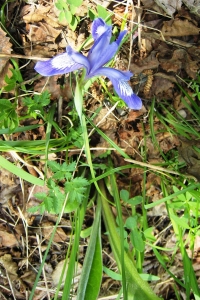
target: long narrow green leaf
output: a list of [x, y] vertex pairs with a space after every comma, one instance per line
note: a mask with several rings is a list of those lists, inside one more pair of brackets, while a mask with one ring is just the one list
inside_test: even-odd
[[88, 186], [85, 195], [85, 197], [81, 206], [80, 209], [78, 209], [75, 220], [76, 220], [76, 223], [74, 239], [69, 262], [67, 272], [62, 298], [64, 300], [69, 299], [70, 294], [71, 286], [72, 281], [75, 268], [76, 260], [78, 251], [80, 236], [84, 219], [87, 206], [87, 203], [90, 191], [90, 186]]
[[114, 174], [113, 173], [110, 177], [112, 191], [114, 200], [116, 205], [117, 211], [118, 220], [119, 224], [120, 232], [120, 251], [121, 255], [120, 259], [121, 269], [122, 279], [123, 293], [124, 299], [127, 299], [127, 294], [126, 279], [126, 275], [124, 261], [124, 255], [125, 251], [124, 246], [124, 226], [122, 218], [122, 211], [121, 207], [119, 194], [118, 192], [118, 188], [116, 183], [116, 179]]
[[19, 177], [35, 185], [42, 186], [44, 186], [44, 181], [28, 173], [22, 169], [16, 166], [12, 163], [7, 160], [2, 156], [0, 156], [0, 167], [4, 168], [5, 169]]
[[[127, 285], [128, 285], [127, 289], [129, 292], [128, 299], [133, 300], [160, 300], [160, 298], [154, 294], [150, 287], [146, 282], [142, 280], [132, 260], [125, 251], [124, 256], [125, 269], [127, 280]], [[105, 196], [102, 199], [103, 215], [106, 228], [109, 233], [109, 238], [112, 249], [117, 263], [120, 270], [121, 250], [120, 239], [112, 212], [106, 199], [106, 194], [104, 185], [102, 181], [99, 184], [101, 191]]]
[[[11, 132], [13, 133], [20, 132], [24, 132], [26, 131], [35, 129], [40, 127], [44, 125], [40, 124], [37, 124], [35, 125], [23, 126], [15, 128], [16, 129]], [[10, 129], [8, 128], [4, 128], [6, 129], [0, 129], [0, 134], [8, 134], [10, 133]]]
[[90, 240], [85, 257], [82, 271], [78, 289], [77, 296], [76, 300], [81, 300], [85, 299], [96, 300], [99, 292], [101, 282], [102, 274], [102, 261], [101, 254], [100, 231], [101, 208], [101, 202], [98, 198], [98, 202], [91, 235]]

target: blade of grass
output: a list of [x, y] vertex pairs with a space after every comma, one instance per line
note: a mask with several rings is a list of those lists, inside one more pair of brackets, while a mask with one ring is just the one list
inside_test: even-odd
[[86, 299], [95, 300], [97, 299], [100, 287], [102, 275], [102, 266], [101, 247], [100, 236], [101, 238], [100, 232], [101, 210], [101, 200], [98, 195], [97, 205], [96, 210], [94, 221], [91, 234], [89, 243], [84, 261], [83, 267], [77, 293], [77, 300], [81, 300]]
[[[156, 300], [161, 299], [155, 295], [148, 284], [142, 280], [139, 274], [136, 269], [135, 265], [132, 260], [126, 252], [124, 252], [124, 258], [125, 270], [127, 278], [127, 283], [128, 287], [127, 289], [129, 292], [128, 299], [136, 300], [140, 299], [141, 300]], [[119, 268], [121, 268], [121, 244], [120, 246], [121, 241], [118, 233], [113, 215], [108, 203], [106, 199], [106, 193], [104, 185], [102, 181], [100, 181], [99, 185], [102, 193], [105, 195], [102, 198], [103, 216], [106, 228], [109, 233], [109, 238], [112, 250]]]
[[189, 187], [184, 188], [181, 190], [168, 196], [161, 199], [150, 204], [145, 205], [145, 208], [148, 209], [149, 209], [157, 205], [165, 202], [173, 198], [175, 198], [179, 195], [186, 193], [188, 191], [192, 191], [198, 188], [200, 188], [200, 183], [195, 183], [188, 186]]
[[[40, 127], [44, 125], [41, 124], [36, 124], [38, 125], [33, 125], [18, 127], [14, 130], [13, 129], [12, 133], [20, 132], [23, 132], [35, 129]], [[10, 133], [10, 129], [8, 128], [4, 128], [6, 129], [0, 129], [0, 134], [8, 134]]]
[[[121, 207], [119, 194], [118, 192], [118, 188], [116, 183], [116, 179], [114, 174], [112, 174], [111, 176], [110, 174], [111, 188], [113, 193], [113, 197], [116, 205], [118, 219], [120, 231], [120, 243], [121, 247], [120, 251], [121, 257], [120, 256], [121, 271], [122, 277], [123, 295], [124, 299], [127, 299], [127, 295], [126, 278], [125, 268], [124, 255], [125, 251], [124, 246], [124, 226], [122, 218], [122, 211]], [[111, 160], [109, 160], [109, 165], [112, 165]]]
[[[44, 140], [40, 140], [30, 141], [26, 140], [24, 141], [0, 141], [0, 151], [5, 152], [10, 151], [12, 150], [16, 152], [20, 152], [30, 154], [34, 154], [43, 155], [45, 154], [46, 146], [46, 141]], [[49, 142], [49, 153], [52, 153], [61, 151], [66, 150], [67, 141], [65, 136], [61, 138], [55, 139], [51, 139]]]
[[39, 269], [35, 280], [34, 283], [31, 293], [29, 297], [29, 300], [33, 300], [34, 299], [35, 291], [37, 287], [38, 282], [40, 278], [44, 265], [48, 254], [54, 238], [55, 234], [57, 230], [58, 225], [60, 221], [61, 213], [57, 219], [56, 223], [54, 227], [51, 235], [45, 252]]
[[74, 238], [69, 261], [68, 266], [62, 297], [63, 300], [68, 299], [70, 299], [70, 293], [72, 281], [76, 263], [77, 256], [79, 245], [80, 236], [85, 215], [87, 204], [88, 199], [90, 190], [90, 186], [88, 186], [85, 198], [80, 208], [75, 214], [75, 228], [74, 232], [75, 232]]
[[0, 156], [0, 167], [1, 167], [5, 169], [14, 174], [20, 178], [21, 178], [35, 185], [42, 186], [44, 186], [44, 181], [28, 173], [22, 169], [16, 166], [12, 163], [7, 160], [2, 156]]
[[47, 173], [48, 154], [49, 152], [50, 139], [51, 131], [54, 115], [56, 107], [55, 103], [54, 105], [52, 105], [49, 111], [47, 119], [47, 127], [46, 131], [45, 146], [45, 177]]

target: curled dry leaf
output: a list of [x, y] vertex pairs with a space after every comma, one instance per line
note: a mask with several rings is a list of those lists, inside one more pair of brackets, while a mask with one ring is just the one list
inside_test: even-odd
[[[54, 224], [51, 222], [47, 222], [49, 221], [42, 223], [42, 232], [45, 239], [49, 240], [52, 233]], [[60, 227], [58, 227], [53, 241], [57, 243], [65, 241], [67, 238], [67, 236], [63, 229]]]
[[17, 245], [18, 244], [15, 236], [13, 235], [15, 234], [9, 233], [4, 229], [4, 230], [0, 230], [0, 247], [7, 247], [11, 248]]
[[168, 72], [172, 72], [177, 73], [182, 69], [184, 69], [191, 78], [196, 78], [196, 76], [198, 69], [198, 62], [196, 61], [192, 61], [192, 60], [189, 54], [183, 49], [178, 49], [173, 52], [173, 55], [171, 59], [165, 60], [160, 62], [161, 67]]
[[5, 269], [12, 280], [14, 280], [18, 278], [17, 272], [18, 270], [17, 263], [15, 262], [13, 262], [12, 257], [10, 254], [5, 254], [5, 255], [0, 257], [0, 264], [2, 264]]
[[163, 22], [164, 23], [161, 32], [162, 30], [162, 33], [165, 37], [170, 36], [170, 37], [175, 36], [183, 36], [194, 35], [198, 35], [199, 33], [199, 28], [187, 19], [182, 20], [177, 18], [177, 19], [172, 20]]
[[[10, 77], [12, 74], [10, 70], [10, 68], [12, 68], [11, 64], [9, 63], [9, 59], [7, 58], [0, 58], [0, 85], [1, 87], [5, 86], [5, 83], [4, 79], [5, 75], [8, 75]], [[0, 42], [1, 40], [0, 47], [0, 53], [6, 54], [10, 54], [12, 50], [11, 48], [12, 44], [11, 45], [10, 40], [7, 36], [6, 38], [6, 34], [0, 27]]]
[[134, 74], [138, 74], [143, 72], [145, 70], [150, 69], [154, 69], [158, 68], [159, 64], [159, 62], [157, 56], [157, 51], [152, 51], [150, 55], [144, 59], [139, 60], [138, 62], [132, 63], [131, 63], [130, 67], [130, 71], [134, 73]]
[[26, 28], [29, 33], [26, 35], [31, 42], [55, 42], [55, 40], [59, 35], [61, 32], [62, 31], [54, 28], [50, 25], [46, 23], [39, 22], [38, 25], [27, 24], [26, 27]]

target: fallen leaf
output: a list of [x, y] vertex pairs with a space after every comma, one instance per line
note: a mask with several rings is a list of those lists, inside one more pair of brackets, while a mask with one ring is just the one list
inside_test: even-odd
[[10, 254], [5, 254], [5, 255], [0, 257], [0, 262], [3, 266], [12, 280], [12, 281], [17, 279], [18, 277], [17, 273], [18, 269], [17, 263], [15, 262], [13, 262], [12, 257]]
[[176, 49], [173, 53], [173, 55], [171, 59], [161, 59], [160, 62], [161, 67], [168, 72], [172, 72], [177, 73], [182, 69], [184, 69], [191, 78], [196, 78], [196, 75], [199, 68], [198, 65], [198, 61], [192, 61], [191, 57], [190, 56], [185, 49]]
[[[53, 230], [54, 224], [51, 222], [46, 221], [41, 224], [42, 230], [43, 235], [45, 239], [49, 240], [49, 239], [51, 235]], [[56, 231], [56, 233], [54, 237], [53, 241], [57, 243], [61, 242], [66, 241], [67, 237], [68, 237], [64, 231], [61, 227], [58, 227]]]
[[[51, 7], [49, 6], [38, 5], [37, 8], [33, 5], [32, 5], [28, 7], [30, 8], [26, 8], [26, 11], [22, 11], [21, 14], [22, 17], [23, 15], [23, 20], [27, 23], [34, 23], [39, 22], [46, 19], [48, 17], [46, 16], [49, 11]], [[27, 13], [28, 9], [30, 11]]]
[[[52, 275], [53, 282], [54, 286], [57, 286], [60, 279], [61, 274], [65, 263], [65, 260], [63, 260], [59, 262], [56, 266], [56, 267], [53, 272]], [[76, 273], [74, 278], [73, 279], [73, 284], [75, 284], [79, 282], [80, 274], [81, 274], [82, 266], [80, 263], [77, 263], [76, 266]], [[66, 276], [67, 270], [67, 266], [66, 266], [63, 278], [62, 283], [64, 283]]]
[[51, 26], [51, 25], [45, 23], [39, 22], [37, 25], [29, 24], [26, 25], [26, 29], [29, 33], [26, 35], [31, 42], [55, 42], [55, 40], [59, 35], [61, 32], [61, 30], [56, 29]]
[[3, 247], [7, 247], [11, 248], [17, 245], [18, 245], [18, 243], [14, 234], [10, 233], [8, 233], [8, 232], [4, 230], [5, 231], [0, 230], [0, 246]]
[[163, 22], [162, 33], [165, 37], [179, 36], [198, 35], [199, 33], [199, 28], [187, 19], [182, 20], [180, 19], [171, 19], [173, 20]]
[[147, 57], [143, 59], [136, 61], [138, 62], [131, 63], [130, 67], [130, 71], [134, 73], [135, 74], [137, 74], [141, 73], [145, 70], [152, 69], [156, 69], [157, 67], [158, 69], [159, 63], [157, 56], [157, 51], [152, 51], [150, 55]]
[[182, 1], [180, 0], [155, 0], [155, 1], [159, 7], [161, 7], [168, 15], [173, 16], [174, 13], [181, 8]]

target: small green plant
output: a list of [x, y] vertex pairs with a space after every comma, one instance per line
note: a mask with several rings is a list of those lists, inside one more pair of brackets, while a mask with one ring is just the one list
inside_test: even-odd
[[44, 107], [49, 105], [50, 101], [50, 94], [46, 91], [43, 92], [43, 93], [36, 95], [38, 94], [34, 94], [33, 98], [29, 97], [27, 97], [23, 98], [22, 102], [27, 108], [27, 115], [28, 115], [35, 118], [39, 115], [37, 114], [43, 115], [45, 114], [44, 109]]
[[197, 97], [198, 100], [200, 100], [200, 76], [198, 73], [197, 78], [197, 79], [192, 81], [190, 86], [194, 92], [195, 93], [191, 96], [196, 97]]
[[7, 85], [3, 88], [4, 91], [9, 92], [15, 90], [15, 93], [18, 85], [21, 85], [21, 88], [24, 90], [26, 90], [25, 86], [21, 83], [23, 83], [23, 78], [20, 71], [19, 67], [17, 63], [14, 59], [11, 59], [12, 65], [13, 63], [13, 68], [11, 70], [12, 74], [11, 78], [10, 76], [9, 78], [7, 74], [4, 79]]
[[59, 17], [59, 21], [62, 22], [63, 20], [67, 20], [71, 29], [72, 29], [74, 32], [80, 20], [78, 16], [76, 15], [75, 14], [78, 7], [82, 4], [82, 0], [58, 0], [55, 4], [55, 5], [60, 12]]
[[76, 168], [76, 161], [68, 164], [65, 162], [61, 165], [54, 161], [49, 161], [48, 165], [53, 174], [51, 178], [48, 179], [46, 184], [48, 189], [49, 189], [47, 193], [43, 192], [35, 194], [35, 197], [42, 201], [40, 205], [30, 208], [29, 211], [32, 212], [40, 211], [41, 214], [47, 211], [54, 214], [59, 214], [62, 210], [67, 194], [68, 196], [68, 200], [65, 208], [65, 212], [70, 212], [76, 210], [80, 205], [85, 196], [84, 195], [89, 184], [89, 182], [85, 178], [81, 176], [79, 177], [73, 178], [73, 173]]
[[19, 122], [17, 111], [16, 112], [17, 105], [16, 100], [14, 103], [10, 101], [7, 99], [0, 99], [0, 108], [1, 106], [0, 115], [0, 129], [8, 128], [10, 133], [18, 126]]

